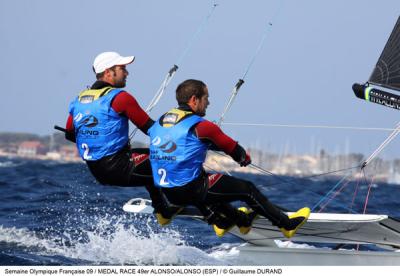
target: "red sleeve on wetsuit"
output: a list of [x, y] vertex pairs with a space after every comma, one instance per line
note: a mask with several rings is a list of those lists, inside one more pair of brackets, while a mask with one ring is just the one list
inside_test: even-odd
[[71, 114], [69, 114], [66, 124], [66, 126], [65, 139], [66, 139], [72, 142], [76, 143], [76, 138], [74, 128], [73, 122], [73, 118]]
[[195, 130], [199, 139], [208, 141], [214, 144], [218, 148], [223, 151], [227, 154], [231, 155], [235, 148], [238, 143], [228, 136], [221, 130], [219, 126], [209, 121], [206, 120], [201, 122], [196, 125]]
[[150, 119], [148, 115], [139, 105], [135, 98], [127, 92], [123, 91], [117, 95], [114, 99], [112, 103], [112, 108], [118, 113], [122, 113], [128, 117], [131, 122], [135, 124], [138, 128], [142, 128], [148, 121]]
[[69, 114], [66, 124], [66, 128], [67, 132], [72, 132], [74, 131], [73, 118], [71, 114]]

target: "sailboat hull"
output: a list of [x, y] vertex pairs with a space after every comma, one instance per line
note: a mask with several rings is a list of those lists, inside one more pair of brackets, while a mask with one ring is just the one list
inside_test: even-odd
[[288, 266], [338, 266], [387, 266], [400, 265], [400, 252], [384, 252], [366, 251], [344, 250], [315, 249], [289, 248], [275, 248], [271, 247], [257, 246], [247, 244], [239, 248], [239, 253], [240, 265], [265, 265]]
[[[312, 213], [307, 222], [288, 243], [288, 246], [282, 246], [286, 239], [277, 227], [273, 226], [270, 221], [264, 218], [257, 219], [253, 224], [252, 230], [246, 235], [241, 234], [236, 227], [229, 232], [246, 242], [237, 248], [239, 252], [239, 265], [301, 265], [400, 265], [400, 250], [395, 250], [400, 248], [400, 222], [385, 215], [342, 214], [322, 213]], [[372, 244], [392, 251], [373, 251], [339, 250], [295, 244], [290, 242], [344, 244]], [[153, 210], [150, 201], [142, 199], [132, 199], [123, 206], [124, 211], [133, 213], [152, 214]], [[197, 209], [187, 206], [178, 216], [201, 220], [202, 218]]]

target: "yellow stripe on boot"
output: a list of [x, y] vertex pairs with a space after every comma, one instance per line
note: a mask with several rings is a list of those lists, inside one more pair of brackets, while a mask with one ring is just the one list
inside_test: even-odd
[[162, 226], [165, 226], [169, 224], [175, 216], [179, 214], [183, 209], [183, 207], [173, 207], [177, 209], [173, 211], [175, 212], [174, 213], [170, 218], [162, 217], [164, 216], [160, 213], [159, 212], [155, 213], [156, 218], [158, 223]]
[[310, 210], [308, 207], [304, 207], [304, 208], [298, 210], [298, 211], [291, 215], [289, 215], [289, 219], [292, 219], [299, 218], [303, 217], [303, 219], [295, 228], [291, 230], [287, 230], [284, 228], [280, 228], [281, 232], [283, 233], [285, 237], [290, 239], [291, 238], [295, 235], [297, 231], [307, 220], [309, 216], [311, 211]]
[[220, 228], [216, 225], [214, 223], [213, 228], [215, 232], [218, 237], [222, 237], [234, 227], [236, 225], [233, 225], [225, 229], [221, 228]]
[[[258, 216], [259, 215], [255, 215], [251, 222], [250, 226], [243, 226], [239, 227], [239, 230], [241, 234], [245, 234], [244, 235], [249, 233], [252, 227], [253, 222]], [[250, 214], [254, 213], [254, 211], [245, 207], [239, 207], [238, 210], [245, 213], [246, 215], [250, 215]]]

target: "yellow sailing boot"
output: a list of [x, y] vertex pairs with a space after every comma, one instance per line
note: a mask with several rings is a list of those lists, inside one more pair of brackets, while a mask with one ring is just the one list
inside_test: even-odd
[[228, 232], [235, 226], [235, 222], [233, 218], [232, 217], [228, 217], [224, 214], [222, 213], [218, 213], [220, 214], [215, 214], [215, 216], [213, 219], [213, 228], [215, 232], [218, 237], [222, 237]]
[[162, 217], [164, 216], [160, 213], [155, 213], [156, 218], [158, 223], [162, 226], [166, 226], [167, 225], [171, 222], [172, 218], [168, 218]]
[[175, 216], [179, 214], [179, 212], [183, 210], [183, 207], [175, 206], [170, 206], [166, 208], [169, 210], [159, 210], [155, 211], [155, 215], [158, 222], [161, 226], [165, 226], [169, 224]]
[[214, 223], [213, 228], [215, 232], [218, 237], [222, 237], [233, 228], [234, 225], [231, 226], [225, 229], [224, 228], [220, 228], [216, 225]]
[[294, 236], [299, 228], [306, 222], [309, 216], [311, 211], [308, 207], [303, 207], [305, 208], [300, 209], [296, 212], [288, 216], [291, 223], [290, 229], [283, 228], [279, 228], [285, 237], [290, 239], [290, 238]]
[[254, 221], [258, 216], [256, 212], [252, 210], [245, 207], [242, 207], [238, 208], [238, 210], [244, 213], [249, 217], [250, 221], [250, 225], [246, 226], [239, 226], [239, 230], [241, 234], [248, 234], [250, 231], [252, 227], [252, 225]]

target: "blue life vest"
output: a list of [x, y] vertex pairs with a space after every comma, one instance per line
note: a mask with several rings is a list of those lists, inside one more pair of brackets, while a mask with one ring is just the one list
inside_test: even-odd
[[127, 144], [129, 139], [128, 130], [129, 132], [128, 118], [120, 115], [112, 109], [111, 104], [113, 98], [121, 92], [121, 89], [114, 89], [110, 87], [95, 90], [93, 89], [85, 90], [70, 104], [69, 111], [73, 118], [73, 122], [76, 136], [76, 143], [79, 153], [83, 160], [89, 161], [98, 160], [105, 156], [111, 155], [117, 152]]
[[150, 149], [150, 158], [155, 185], [164, 188], [170, 188], [185, 185], [199, 176], [202, 171], [202, 166], [205, 160], [207, 151], [207, 145], [199, 140], [191, 129], [195, 125], [205, 119], [196, 115], [192, 115], [170, 127], [162, 127], [159, 119], [148, 131], [151, 140]]

